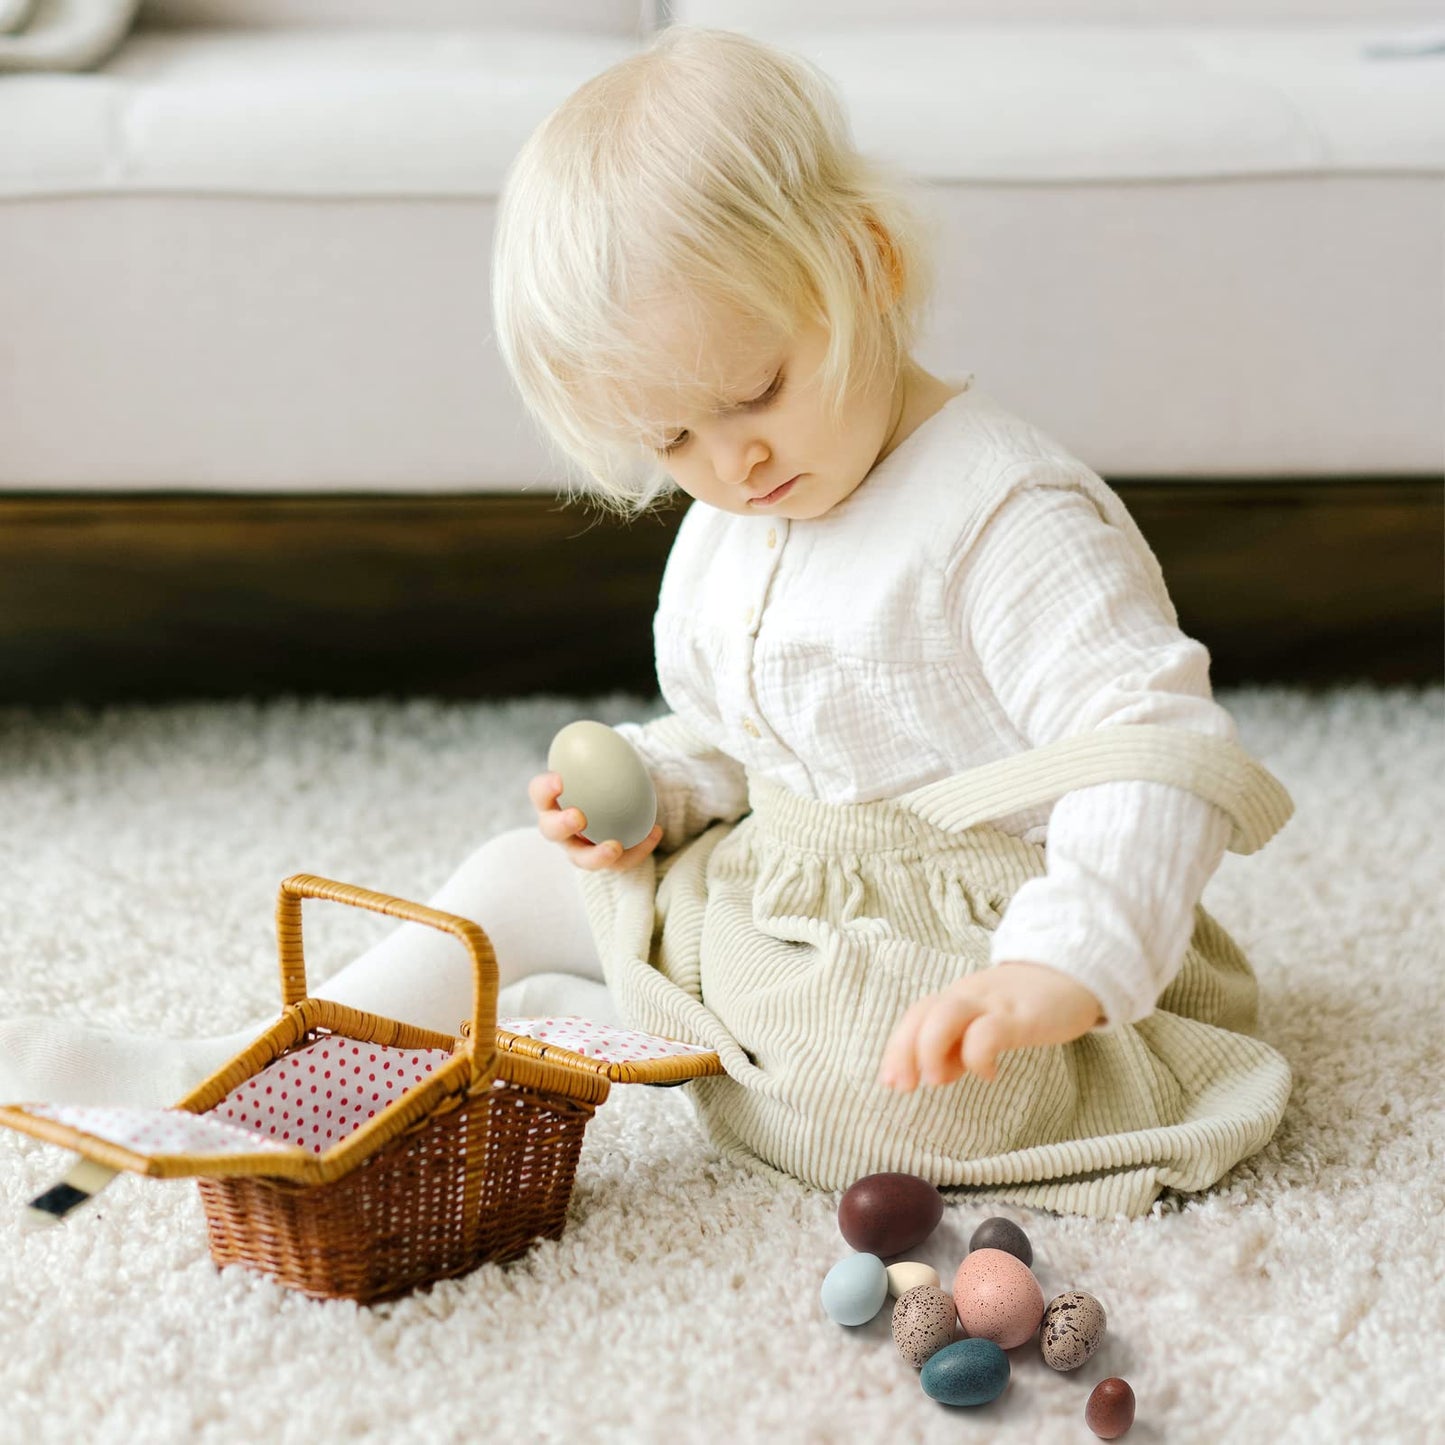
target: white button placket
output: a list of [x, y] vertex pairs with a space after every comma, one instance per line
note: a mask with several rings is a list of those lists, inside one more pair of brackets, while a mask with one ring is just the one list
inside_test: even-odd
[[[765, 599], [772, 585], [783, 551], [782, 543], [786, 540], [788, 527], [785, 521], [782, 526], [770, 525], [762, 536], [764, 564], [760, 569], [754, 592], [743, 604], [740, 611], [741, 624], [745, 630], [744, 647], [748, 697], [756, 709], [758, 701], [753, 686], [756, 639], [761, 625]], [[746, 734], [756, 740], [763, 736], [755, 713], [748, 712], [739, 719], [739, 724]]]

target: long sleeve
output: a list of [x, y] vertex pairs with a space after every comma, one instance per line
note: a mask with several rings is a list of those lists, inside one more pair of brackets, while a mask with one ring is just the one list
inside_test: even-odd
[[[1031, 747], [1107, 726], [1152, 722], [1235, 740], [1234, 719], [1211, 699], [1206, 648], [1180, 631], [1153, 591], [1137, 544], [1103, 517], [1088, 494], [1066, 486], [1027, 485], [1006, 497], [972, 544], [949, 560], [946, 601], [1003, 712]], [[1223, 857], [1231, 825], [1225, 812], [1189, 791], [1157, 782], [1124, 781], [1079, 788], [1057, 799], [1047, 824], [1046, 873], [1018, 889], [992, 939], [991, 961], [1036, 961], [1075, 977], [1098, 996], [1106, 1020], [1093, 1031], [1107, 1033], [1147, 1017], [1183, 962], [1203, 888]]]
[[674, 713], [667, 713], [644, 724], [621, 723], [614, 729], [638, 750], [653, 780], [658, 800], [658, 820], [664, 828], [657, 852], [671, 852], [706, 829], [713, 821], [734, 821], [749, 809], [747, 776], [740, 762], [710, 744]]

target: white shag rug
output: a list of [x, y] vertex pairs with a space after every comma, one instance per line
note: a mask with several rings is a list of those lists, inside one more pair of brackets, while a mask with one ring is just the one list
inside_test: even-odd
[[[974, 1200], [952, 1207], [919, 1257], [938, 1267], [945, 1288], [981, 1220], [999, 1213], [1027, 1230], [1044, 1296], [1085, 1289], [1106, 1305], [1106, 1343], [1072, 1375], [1048, 1369], [1033, 1343], [1010, 1351], [1011, 1383], [991, 1405], [968, 1410], [932, 1402], [890, 1342], [889, 1302], [869, 1326], [837, 1326], [820, 1309], [819, 1284], [848, 1247], [836, 1228], [836, 1196], [766, 1183], [727, 1164], [705, 1143], [684, 1090], [617, 1086], [588, 1126], [565, 1234], [525, 1255], [379, 1307], [309, 1300], [241, 1267], [213, 1267], [195, 1183], [124, 1176], [63, 1229], [22, 1234], [21, 1209], [70, 1158], [58, 1148], [0, 1129], [0, 1442], [187, 1442], [629, 1442], [1091, 1442], [1083, 1405], [1099, 1379], [1122, 1375], [1138, 1400], [1131, 1442], [1445, 1441], [1438, 1404], [1445, 1330], [1445, 1125], [1442, 1121], [1443, 691], [1345, 686], [1318, 695], [1281, 687], [1219, 691], [1249, 749], [1292, 790], [1298, 813], [1260, 854], [1226, 856], [1202, 900], [1249, 954], [1262, 982], [1261, 1031], [1291, 1059], [1295, 1091], [1274, 1141], [1204, 1196], [1164, 1196], [1148, 1219], [1102, 1223]], [[280, 1006], [272, 912], [280, 879], [303, 870], [425, 901], [480, 840], [534, 820], [524, 789], [559, 726], [584, 715], [612, 723], [657, 715], [661, 702], [620, 695], [493, 704], [304, 701], [0, 712], [0, 1016], [44, 1012], [94, 1024], [174, 1034], [232, 1031]], [[313, 985], [395, 924], [335, 905], [307, 904], [306, 932]]]

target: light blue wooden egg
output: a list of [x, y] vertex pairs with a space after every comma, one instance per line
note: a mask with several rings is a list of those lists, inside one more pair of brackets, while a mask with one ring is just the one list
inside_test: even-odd
[[614, 728], [594, 720], [580, 720], [563, 727], [553, 738], [548, 755], [548, 770], [561, 776], [563, 789], [556, 802], [560, 809], [579, 808], [587, 823], [580, 836], [597, 845], [615, 838], [626, 850], [645, 840], [657, 821], [657, 797], [651, 777], [638, 752]]
[[874, 1318], [888, 1297], [888, 1279], [887, 1270], [878, 1256], [859, 1252], [843, 1258], [829, 1271], [822, 1284], [820, 1294], [823, 1307], [831, 1319], [840, 1324], [851, 1325], [865, 1324]]

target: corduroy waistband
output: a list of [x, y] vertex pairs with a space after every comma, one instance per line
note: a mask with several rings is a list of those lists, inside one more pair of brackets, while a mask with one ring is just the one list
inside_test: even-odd
[[[852, 804], [836, 804], [800, 796], [759, 775], [750, 773], [748, 779], [753, 826], [790, 847], [826, 853], [850, 852], [867, 853], [921, 845], [936, 844], [948, 834], [889, 799]], [[956, 849], [964, 835], [953, 835], [949, 843]], [[978, 830], [979, 834], [996, 831], [986, 826]]]

